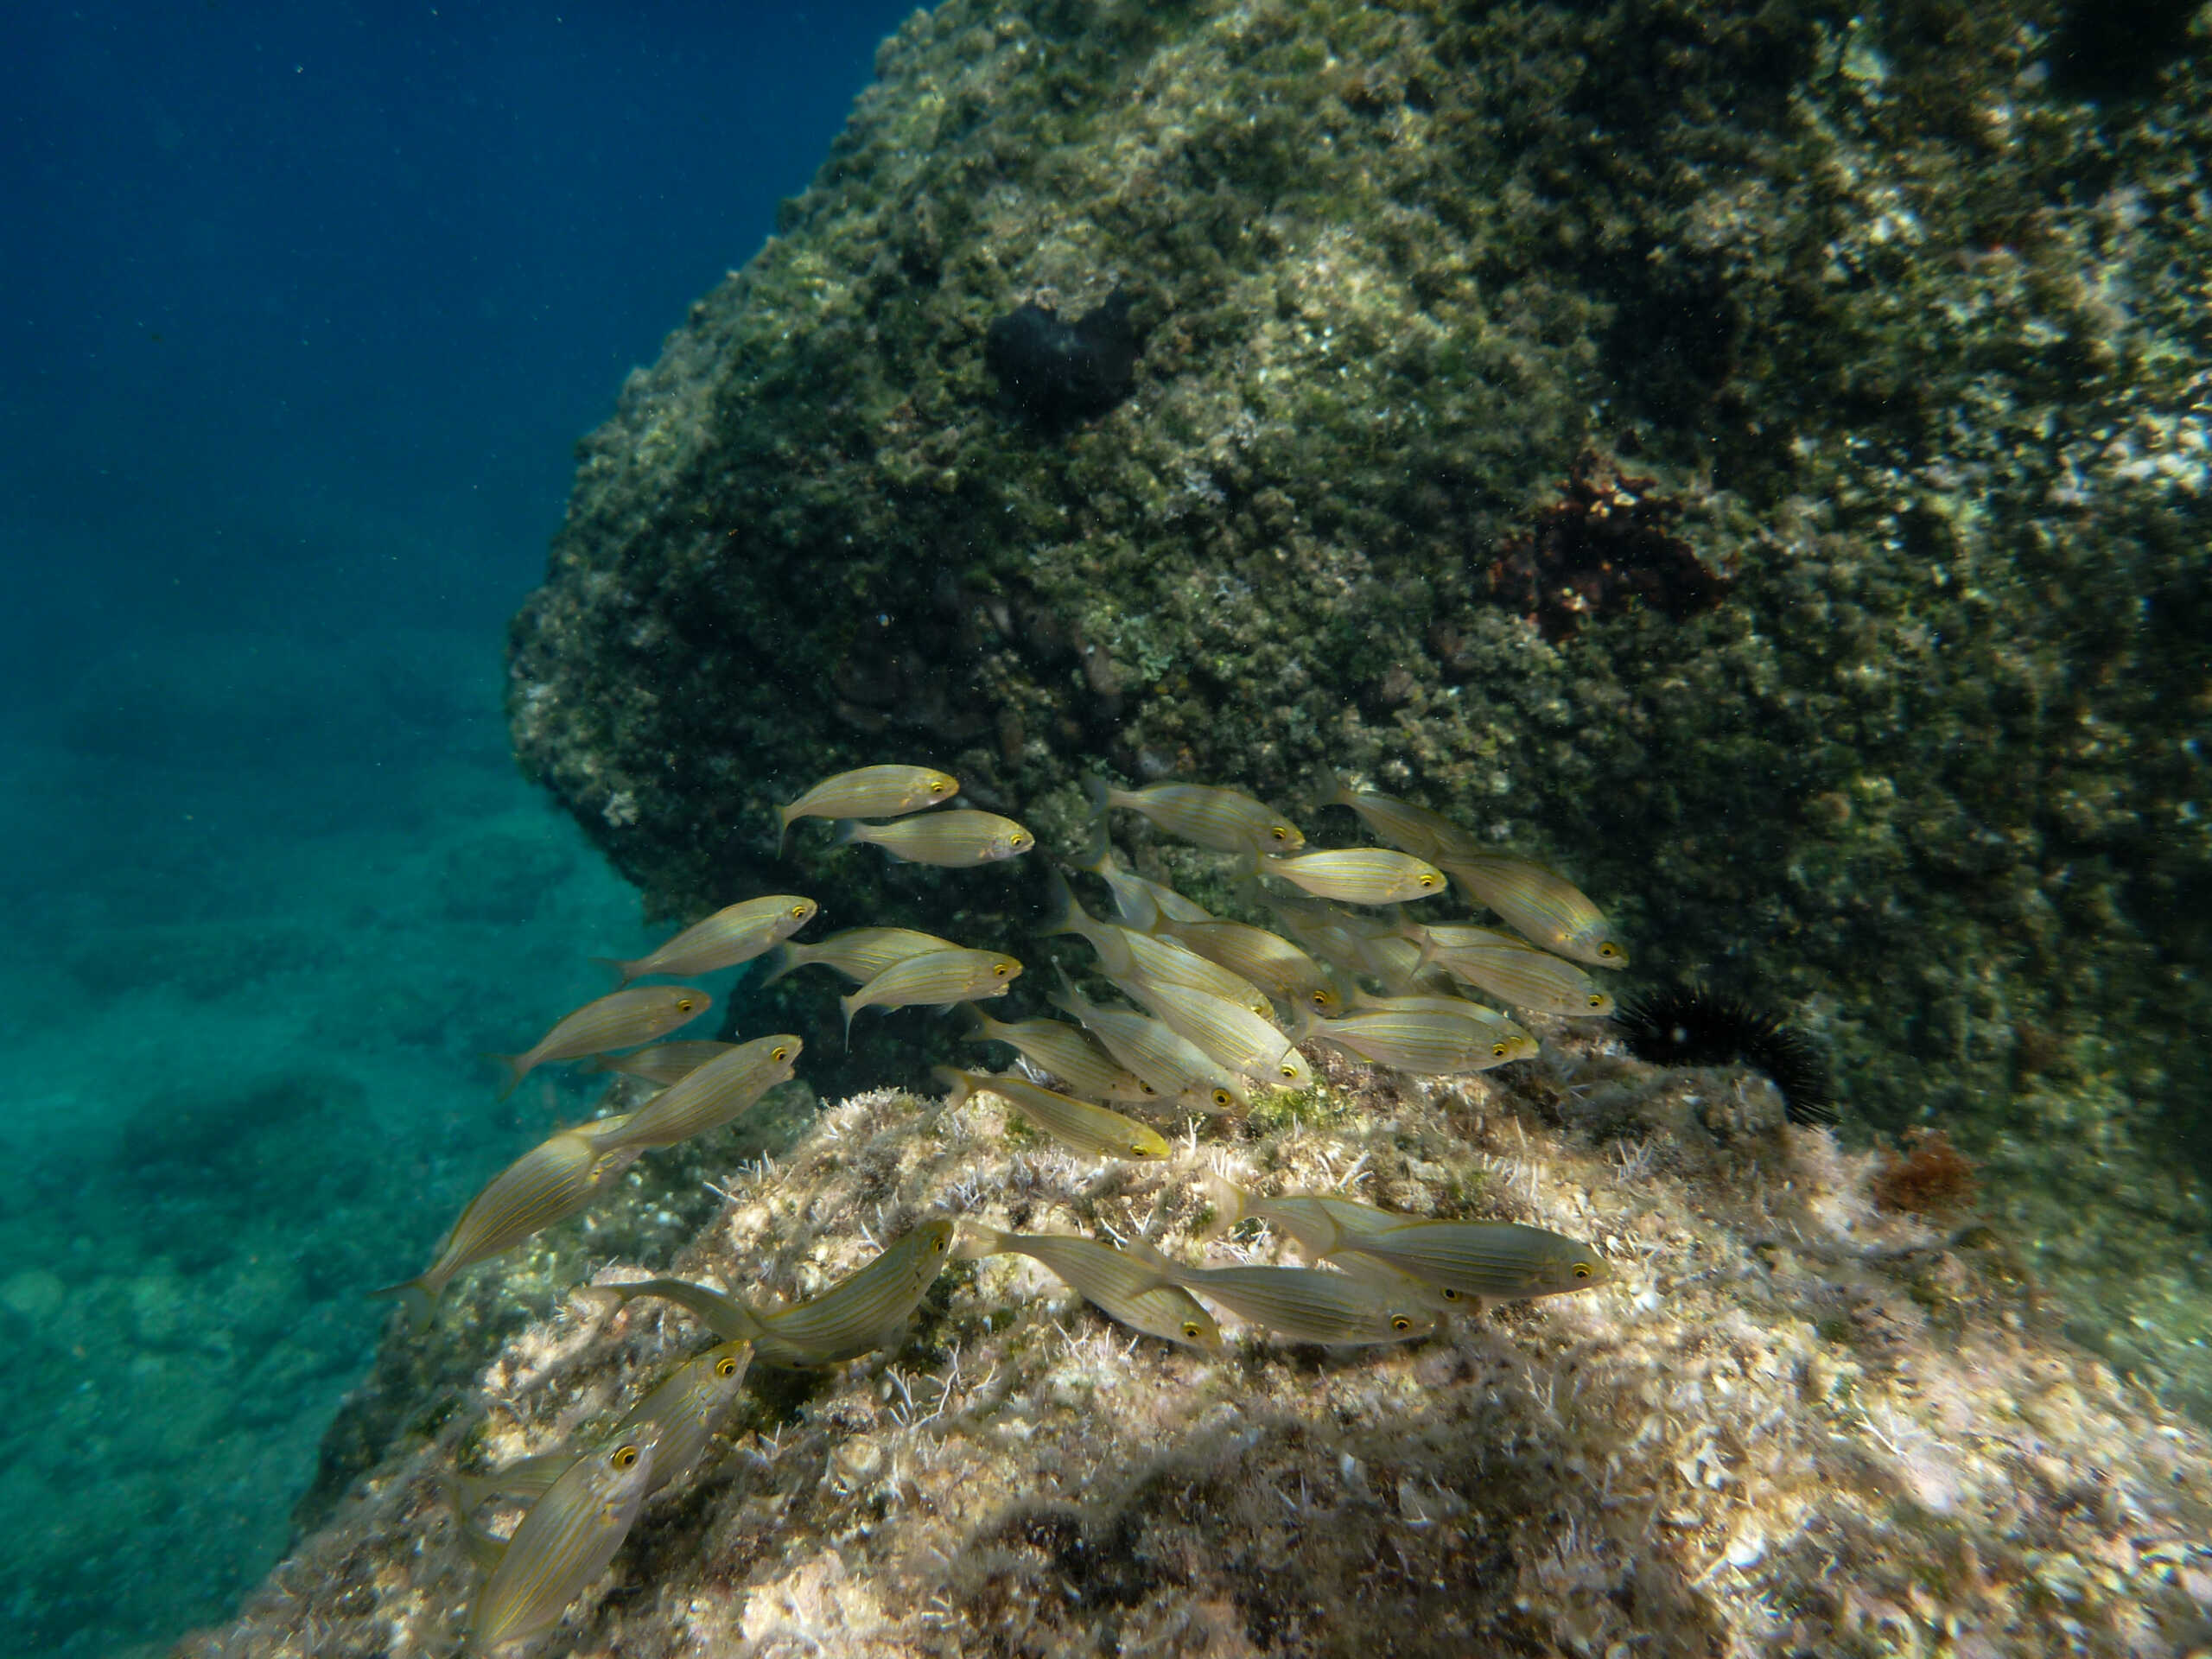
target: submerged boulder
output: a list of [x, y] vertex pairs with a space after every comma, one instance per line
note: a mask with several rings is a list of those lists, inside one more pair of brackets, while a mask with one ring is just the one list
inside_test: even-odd
[[[703, 300], [588, 440], [545, 583], [513, 620], [510, 710], [518, 754], [671, 918], [765, 889], [810, 892], [833, 926], [897, 921], [1002, 946], [1033, 900], [1027, 873], [897, 870], [804, 829], [780, 864], [772, 804], [840, 766], [891, 758], [941, 765], [1063, 854], [1079, 845], [1083, 773], [1241, 783], [1319, 830], [1330, 769], [1350, 769], [1568, 869], [1624, 926], [1641, 971], [1754, 995], [1829, 1046], [1849, 1133], [1937, 1122], [1982, 1165], [2000, 1224], [2116, 1362], [2212, 1402], [2203, 1325], [2212, 994], [2212, 822], [2202, 745], [2212, 592], [2200, 526], [2212, 474], [2202, 157], [2212, 152], [2209, 83], [2186, 50], [2135, 60], [2063, 6], [1656, 0], [1490, 7], [1299, 0], [1158, 6], [949, 1], [896, 35], [823, 168], [756, 257]], [[1128, 396], [1042, 425], [1007, 404], [989, 365], [995, 319], [1090, 315], [1118, 291], [1140, 296]], [[1630, 486], [1652, 565], [1629, 581], [1561, 525]], [[865, 1022], [839, 1090], [919, 1072], [923, 1046]], [[830, 989], [795, 976], [772, 1017], [833, 1052]]]
[[[1282, 1099], [1168, 1164], [1096, 1166], [1041, 1147], [985, 1096], [955, 1114], [887, 1090], [835, 1106], [779, 1161], [714, 1171], [721, 1211], [673, 1255], [674, 1271], [769, 1299], [814, 1292], [924, 1217], [953, 1212], [1030, 1231], [1147, 1230], [1173, 1255], [1199, 1254], [1211, 1159], [1270, 1192], [1337, 1186], [1410, 1213], [1515, 1218], [1596, 1243], [1612, 1267], [1603, 1287], [1466, 1317], [1412, 1344], [1325, 1351], [1236, 1332], [1221, 1357], [1132, 1336], [1019, 1256], [947, 1268], [899, 1351], [817, 1374], [753, 1370], [700, 1472], [650, 1503], [607, 1578], [587, 1590], [545, 1651], [662, 1656], [1471, 1655], [2132, 1655], [2196, 1651], [2212, 1635], [2212, 1447], [2203, 1432], [2066, 1341], [1999, 1227], [1885, 1212], [1872, 1198], [1873, 1158], [1840, 1153], [1827, 1130], [1789, 1127], [1770, 1092], [1725, 1072], [1655, 1071], [1567, 1037], [1544, 1063], [1427, 1086], [1331, 1062], [1319, 1090]], [[670, 1368], [713, 1340], [672, 1306], [579, 1293], [505, 1344], [454, 1409], [381, 1463], [230, 1624], [182, 1643], [179, 1659], [327, 1653], [452, 1654], [478, 1580], [440, 1482], [606, 1431]], [[602, 1282], [668, 1268], [659, 1251], [601, 1266]], [[1295, 1260], [1262, 1235], [1245, 1252]]]

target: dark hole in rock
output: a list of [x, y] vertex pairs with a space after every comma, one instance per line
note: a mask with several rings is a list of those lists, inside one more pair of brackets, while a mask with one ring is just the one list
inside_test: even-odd
[[1128, 395], [1141, 342], [1129, 319], [1133, 300], [1119, 287], [1099, 305], [1071, 323], [1062, 320], [1052, 310], [1029, 302], [993, 321], [986, 339], [986, 363], [1008, 399], [1031, 423], [1048, 430], [1064, 428], [1108, 411]]

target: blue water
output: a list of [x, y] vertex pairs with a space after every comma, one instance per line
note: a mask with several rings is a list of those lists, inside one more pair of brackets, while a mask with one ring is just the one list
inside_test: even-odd
[[369, 1358], [384, 1314], [359, 1293], [408, 1273], [482, 1176], [542, 1132], [545, 1103], [498, 1105], [477, 1051], [524, 1046], [555, 1009], [604, 988], [585, 953], [628, 954], [642, 942], [635, 897], [513, 772], [499, 707], [503, 622], [537, 574], [566, 493], [573, 446], [696, 297], [759, 248], [779, 198], [803, 188], [905, 4], [303, 7], [208, 1], [28, 9], [11, 15], [0, 90], [0, 889], [10, 948], [0, 963], [0, 1145], [13, 1178], [0, 1192], [0, 1506], [40, 1520], [0, 1550], [12, 1653], [93, 1655], [157, 1643], [221, 1615], [278, 1554], [324, 1425]]

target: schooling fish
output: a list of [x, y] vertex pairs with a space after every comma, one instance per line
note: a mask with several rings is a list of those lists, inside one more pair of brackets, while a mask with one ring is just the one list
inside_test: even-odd
[[[1308, 1019], [1300, 1033], [1335, 1045], [1376, 1064], [1422, 1076], [1446, 1076], [1483, 1071], [1515, 1060], [1532, 1058], [1538, 1052], [1535, 1039], [1516, 1025], [1500, 1023], [1492, 1010], [1461, 1014], [1444, 1007], [1401, 1007], [1389, 1001], [1355, 1009], [1334, 1020]], [[1408, 999], [1416, 1005], [1446, 1002], [1446, 999]]]
[[1096, 1041], [1078, 1027], [1048, 1018], [1003, 1023], [971, 1007], [964, 1010], [971, 1021], [965, 1034], [969, 1041], [988, 1040], [1005, 1043], [1063, 1084], [1076, 1095], [1103, 1100], [1128, 1102], [1158, 1098], [1157, 1090], [1116, 1062]]
[[1198, 955], [1230, 970], [1277, 1001], [1330, 1015], [1342, 1011], [1342, 997], [1318, 962], [1291, 942], [1267, 930], [1236, 922], [1216, 920], [1188, 923], [1162, 920], [1159, 931]]
[[448, 1234], [430, 1267], [414, 1279], [373, 1291], [372, 1296], [399, 1299], [417, 1330], [429, 1323], [449, 1281], [466, 1268], [514, 1248], [542, 1230], [580, 1211], [607, 1188], [639, 1156], [637, 1148], [601, 1151], [594, 1137], [618, 1134], [627, 1117], [611, 1117], [555, 1134], [499, 1173], [469, 1202]]
[[1480, 852], [1474, 837], [1459, 825], [1427, 809], [1370, 788], [1358, 786], [1339, 775], [1329, 803], [1351, 808], [1370, 830], [1393, 846], [1417, 858], [1437, 863], [1443, 857]]
[[1087, 861], [1074, 866], [1100, 877], [1112, 892], [1120, 919], [1126, 925], [1149, 933], [1160, 921], [1197, 922], [1210, 919], [1207, 911], [1173, 888], [1122, 869], [1116, 857], [1103, 815], [1097, 821], [1095, 844]]
[[879, 826], [846, 820], [838, 823], [831, 845], [867, 844], [876, 846], [900, 861], [944, 868], [967, 868], [1015, 857], [1029, 851], [1036, 845], [1032, 833], [1014, 820], [974, 809], [957, 809]]
[[845, 930], [813, 944], [791, 943], [780, 944], [763, 961], [762, 988], [799, 968], [812, 965], [824, 965], [856, 982], [865, 982], [894, 963], [917, 955], [961, 948], [955, 942], [912, 930], [884, 927]]
[[772, 894], [728, 906], [681, 932], [644, 957], [631, 960], [594, 959], [617, 970], [625, 984], [642, 976], [699, 976], [751, 960], [805, 925], [817, 913], [816, 900], [793, 894]]
[[[1440, 945], [1433, 941], [1424, 952], [1424, 959], [1476, 988], [1525, 1010], [1564, 1017], [1608, 1017], [1615, 1011], [1615, 999], [1576, 964], [1517, 940], [1493, 935], [1491, 943]], [[1481, 930], [1462, 929], [1450, 931], [1471, 934]]]
[[[655, 1465], [648, 1485], [647, 1497], [680, 1478], [701, 1459], [711, 1440], [715, 1422], [741, 1390], [753, 1357], [749, 1341], [723, 1343], [681, 1364], [637, 1403], [605, 1439], [605, 1444], [620, 1443], [648, 1433], [658, 1433]], [[586, 1452], [572, 1446], [522, 1459], [483, 1476], [451, 1475], [442, 1483], [454, 1508], [465, 1522], [493, 1497], [535, 1501]]]
[[792, 803], [779, 809], [781, 836], [779, 855], [792, 823], [804, 817], [871, 818], [897, 817], [943, 803], [958, 794], [959, 782], [950, 774], [931, 768], [880, 764], [843, 772], [817, 784]]
[[1205, 785], [1160, 785], [1136, 791], [1120, 791], [1095, 776], [1085, 781], [1096, 817], [1116, 807], [1137, 811], [1169, 835], [1198, 846], [1225, 852], [1252, 855], [1296, 850], [1306, 843], [1302, 832], [1268, 805], [1241, 791]]
[[1216, 1061], [1243, 1077], [1277, 1088], [1304, 1089], [1313, 1084], [1310, 1066], [1289, 1039], [1268, 1020], [1253, 1013], [1249, 1008], [1185, 985], [1160, 983], [1146, 979], [1116, 979], [1117, 987], [1147, 1007], [1160, 1021]]
[[1562, 875], [1531, 862], [1498, 855], [1459, 855], [1445, 861], [1446, 871], [1471, 899], [1490, 908], [1529, 941], [1584, 963], [1609, 969], [1625, 969], [1630, 959], [1599, 908]]
[[1303, 1252], [1316, 1259], [1359, 1252], [1437, 1286], [1449, 1300], [1477, 1299], [1482, 1305], [1566, 1293], [1602, 1285], [1611, 1275], [1604, 1261], [1590, 1246], [1540, 1229], [1510, 1223], [1441, 1221], [1400, 1214], [1334, 1195], [1294, 1194], [1273, 1198], [1255, 1197], [1217, 1175], [1207, 1181], [1220, 1216], [1217, 1228], [1249, 1217], [1263, 1220], [1295, 1240]]
[[1163, 1280], [1156, 1268], [1107, 1242], [1079, 1236], [1010, 1233], [970, 1222], [971, 1233], [956, 1249], [957, 1256], [971, 1260], [998, 1254], [1020, 1254], [1036, 1261], [1110, 1318], [1137, 1331], [1219, 1357], [1224, 1348], [1219, 1331], [1211, 1315], [1183, 1288]]
[[653, 986], [620, 990], [591, 1001], [562, 1019], [532, 1048], [518, 1055], [495, 1054], [488, 1056], [507, 1068], [509, 1073], [500, 1097], [512, 1093], [531, 1070], [548, 1061], [575, 1058], [646, 1043], [700, 1016], [712, 1002], [705, 992], [684, 986]]
[[1407, 902], [1444, 893], [1447, 885], [1445, 874], [1432, 865], [1405, 854], [1381, 849], [1360, 848], [1320, 851], [1288, 857], [1270, 857], [1261, 868], [1318, 897], [1360, 905], [1379, 905]]
[[1153, 1128], [1108, 1109], [1065, 1096], [1018, 1077], [974, 1073], [949, 1067], [937, 1067], [932, 1075], [949, 1090], [945, 1109], [956, 1109], [975, 1092], [990, 1092], [1006, 1102], [1022, 1118], [1063, 1146], [1088, 1157], [1141, 1160], [1162, 1160], [1171, 1154], [1170, 1144]]
[[645, 1149], [672, 1146], [728, 1125], [753, 1108], [770, 1089], [790, 1079], [803, 1042], [798, 1036], [786, 1033], [760, 1038], [741, 1046], [696, 1069], [622, 1118], [603, 1121], [616, 1127], [603, 1129], [596, 1123], [582, 1126], [602, 1154], [626, 1148]]
[[732, 1049], [734, 1044], [709, 1040], [689, 1040], [656, 1045], [621, 1056], [596, 1056], [580, 1064], [576, 1070], [584, 1073], [621, 1073], [667, 1087], [677, 1082], [694, 1070]]
[[1173, 939], [1096, 920], [1089, 916], [1058, 871], [1049, 871], [1050, 907], [1044, 923], [1035, 931], [1044, 935], [1074, 934], [1085, 939], [1097, 954], [1109, 977], [1135, 977], [1166, 984], [1186, 986], [1246, 1007], [1263, 1019], [1273, 1012], [1267, 996], [1250, 982]]
[[833, 1363], [901, 1342], [913, 1313], [945, 1263], [955, 1225], [950, 1219], [927, 1221], [886, 1248], [875, 1259], [813, 1298], [764, 1313], [708, 1287], [666, 1278], [595, 1287], [626, 1303], [641, 1294], [674, 1301], [701, 1319], [726, 1341], [752, 1340], [757, 1362], [773, 1367], [796, 1369]]
[[1233, 1072], [1158, 1020], [1135, 1011], [1104, 1007], [1089, 1002], [1061, 973], [1061, 991], [1051, 999], [1054, 1005], [1079, 1020], [1122, 1065], [1147, 1083], [1163, 1098], [1189, 1100], [1215, 1112], [1249, 1103], [1249, 1096]]
[[1313, 1268], [1260, 1266], [1201, 1268], [1174, 1262], [1144, 1243], [1132, 1239], [1126, 1247], [1132, 1256], [1159, 1272], [1161, 1277], [1230, 1309], [1241, 1318], [1295, 1340], [1326, 1344], [1370, 1344], [1409, 1340], [1433, 1332], [1441, 1324], [1442, 1312], [1427, 1298], [1360, 1274]]
[[466, 1653], [476, 1656], [543, 1632], [557, 1624], [568, 1605], [606, 1570], [636, 1519], [658, 1464], [656, 1439], [643, 1433], [619, 1439], [575, 1460], [524, 1515], [477, 1598], [468, 1624]]
[[906, 958], [882, 970], [852, 995], [840, 999], [849, 1044], [852, 1018], [861, 1009], [874, 1007], [888, 1008], [919, 1005], [940, 1006], [1003, 995], [1023, 970], [1023, 963], [1004, 954], [957, 947]]

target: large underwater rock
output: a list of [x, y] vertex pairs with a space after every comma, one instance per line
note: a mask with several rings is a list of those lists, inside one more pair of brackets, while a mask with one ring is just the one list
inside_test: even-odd
[[[546, 582], [513, 621], [510, 707], [518, 753], [670, 918], [795, 884], [822, 899], [830, 926], [894, 918], [1010, 943], [1035, 874], [892, 872], [806, 830], [779, 864], [772, 804], [837, 766], [890, 757], [944, 765], [1064, 852], [1078, 844], [1082, 773], [1241, 782], [1319, 826], [1328, 770], [1346, 767], [1568, 868], [1623, 923], [1642, 975], [1701, 977], [1781, 1007], [1830, 1046], [1856, 1133], [1938, 1121], [1985, 1163], [1999, 1227], [2115, 1361], [2212, 1402], [2206, 1349], [2212, 847], [2207, 761], [2212, 244], [2212, 108], [2184, 8], [2139, 31], [2103, 28], [2088, 6], [1624, 0], [1600, 5], [949, 3], [892, 39], [832, 157], [756, 258], [706, 297], [588, 441]], [[1040, 419], [987, 365], [994, 324], [1028, 306], [1071, 322], [1121, 293], [1140, 346], [1130, 389]], [[1658, 575], [1619, 581], [1562, 522], [1634, 512]], [[914, 1071], [870, 1026], [838, 1091]], [[829, 989], [794, 1013], [823, 1036]]]
[[[1274, 1191], [1337, 1185], [1410, 1212], [1512, 1217], [1599, 1243], [1615, 1275], [1603, 1288], [1464, 1319], [1413, 1346], [1330, 1351], [1238, 1338], [1220, 1359], [1129, 1336], [1016, 1257], [947, 1268], [901, 1351], [812, 1376], [755, 1369], [704, 1467], [649, 1506], [615, 1564], [537, 1654], [875, 1659], [1140, 1655], [1711, 1656], [2184, 1655], [2212, 1643], [2212, 1446], [2204, 1431], [2059, 1335], [2005, 1229], [1885, 1213], [1870, 1201], [1871, 1155], [1841, 1154], [1828, 1131], [1787, 1127], [1770, 1090], [1599, 1056], [1587, 1037], [1555, 1044], [1552, 1062], [1437, 1085], [1394, 1084], [1363, 1067], [1324, 1065], [1325, 1081], [1169, 1164], [1097, 1166], [1039, 1147], [984, 1098], [952, 1115], [887, 1089], [836, 1106], [781, 1160], [715, 1172], [726, 1203], [673, 1258], [677, 1273], [776, 1297], [815, 1292], [924, 1216], [951, 1210], [1036, 1231], [1147, 1227], [1179, 1254], [1206, 1224], [1205, 1159]], [[181, 1643], [177, 1659], [453, 1655], [476, 1581], [438, 1482], [606, 1430], [671, 1366], [709, 1340], [672, 1307], [576, 1293], [504, 1344], [451, 1411], [385, 1459], [227, 1626]], [[601, 1264], [602, 1282], [668, 1265], [657, 1253]]]

